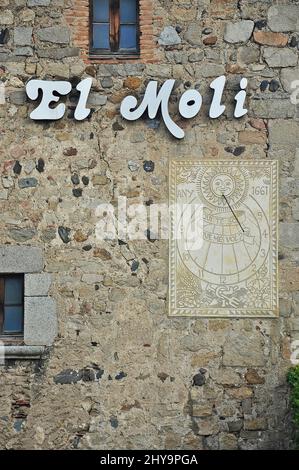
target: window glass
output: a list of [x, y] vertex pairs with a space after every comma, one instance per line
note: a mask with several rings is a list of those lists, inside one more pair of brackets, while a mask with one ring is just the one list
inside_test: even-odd
[[0, 278], [0, 334], [9, 335], [19, 334], [23, 332], [24, 312], [24, 275], [6, 275], [1, 277]]
[[95, 24], [93, 30], [93, 47], [97, 49], [110, 49], [109, 34], [109, 25], [107, 24]]
[[123, 23], [136, 23], [137, 21], [137, 15], [136, 0], [120, 0], [120, 22]]
[[23, 303], [23, 278], [21, 277], [7, 277], [5, 280], [5, 297], [4, 301], [5, 305], [19, 305]]
[[3, 331], [5, 334], [12, 333], [21, 333], [23, 330], [23, 306], [8, 306], [4, 308], [4, 320]]
[[109, 22], [109, 0], [94, 0], [93, 3], [93, 21], [96, 22], [103, 22], [101, 23]]
[[136, 47], [136, 25], [121, 25], [120, 28], [120, 48], [123, 49], [135, 49]]

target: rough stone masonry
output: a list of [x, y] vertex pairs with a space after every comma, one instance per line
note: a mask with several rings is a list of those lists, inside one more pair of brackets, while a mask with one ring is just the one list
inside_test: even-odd
[[[45, 261], [44, 271], [51, 276], [50, 294], [57, 304], [58, 330], [53, 346], [47, 348], [40, 360], [9, 360], [0, 370], [0, 447], [7, 449], [288, 449], [292, 447], [292, 429], [286, 373], [290, 366], [291, 342], [299, 338], [299, 179], [299, 123], [298, 106], [291, 102], [292, 82], [299, 79], [299, 5], [299, 1], [241, 0], [152, 0], [153, 37], [142, 60], [115, 64], [89, 60], [81, 49], [79, 38], [85, 34], [83, 16], [88, 7], [88, 0], [0, 0], [0, 81], [5, 83], [6, 101], [0, 108], [0, 208], [0, 245], [42, 248]], [[168, 202], [168, 164], [171, 157], [180, 158], [278, 159], [280, 164], [280, 318], [261, 320], [169, 318], [167, 312], [168, 271], [168, 243], [160, 240], [122, 241], [99, 241], [95, 238], [96, 206], [102, 202], [115, 204], [119, 196], [126, 196], [130, 204], [142, 202], [148, 205]], [[141, 98], [149, 80], [177, 79], [170, 112], [177, 113], [177, 101], [184, 90], [195, 87], [206, 97], [203, 108], [210, 104], [209, 82], [223, 73], [227, 76], [227, 110], [220, 120], [212, 121], [204, 111], [191, 121], [181, 121], [187, 136], [179, 142], [171, 137], [159, 119], [128, 123], [120, 118], [119, 107], [123, 98], [132, 93]], [[87, 76], [93, 79], [90, 103], [93, 113], [85, 122], [74, 122], [75, 93], [67, 99], [67, 114], [61, 121], [36, 123], [28, 119], [34, 105], [26, 98], [25, 85], [32, 78], [60, 80], [70, 80], [74, 87]], [[233, 119], [233, 97], [242, 76], [248, 77], [248, 115], [239, 120]]]

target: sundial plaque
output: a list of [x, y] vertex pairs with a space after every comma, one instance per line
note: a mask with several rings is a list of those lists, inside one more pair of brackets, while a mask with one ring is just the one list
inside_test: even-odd
[[[202, 206], [202, 230], [197, 234], [202, 244], [187, 244], [183, 237], [177, 237], [178, 215], [171, 215], [170, 243], [170, 263], [169, 315], [174, 316], [217, 317], [275, 317], [278, 313], [277, 259], [278, 175], [277, 161], [266, 160], [215, 160], [195, 161], [173, 160], [170, 164], [170, 205], [177, 205], [184, 208], [195, 205]], [[197, 215], [195, 210], [190, 221]]]

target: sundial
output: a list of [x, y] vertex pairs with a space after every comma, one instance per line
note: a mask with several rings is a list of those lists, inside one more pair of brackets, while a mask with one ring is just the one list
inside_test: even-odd
[[[170, 205], [180, 207], [180, 211], [173, 211], [170, 235], [170, 275], [169, 314], [173, 316], [218, 317], [276, 317], [278, 312], [277, 263], [278, 174], [277, 162], [269, 160], [212, 160], [196, 161], [173, 160], [170, 164]], [[188, 224], [194, 227], [199, 226], [197, 218], [202, 217], [197, 243], [186, 242], [186, 226], [180, 229], [181, 236], [177, 236], [179, 224], [184, 224], [184, 213], [187, 209], [190, 215]], [[201, 213], [191, 208], [201, 206]]]

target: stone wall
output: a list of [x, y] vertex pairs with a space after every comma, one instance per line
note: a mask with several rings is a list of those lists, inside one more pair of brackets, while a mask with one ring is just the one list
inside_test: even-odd
[[[298, 54], [299, 34], [298, 25], [299, 1], [213, 0], [153, 0], [153, 18], [155, 63], [86, 64], [67, 17], [79, 0], [0, 0], [0, 27], [4, 43], [0, 48], [0, 80], [5, 83], [6, 101], [0, 108], [0, 208], [0, 244], [40, 247], [44, 251], [45, 271], [53, 276], [50, 294], [57, 303], [59, 335], [40, 361], [9, 361], [0, 370], [0, 448], [56, 448], [107, 449], [117, 448], [198, 449], [285, 449], [291, 447], [292, 434], [286, 373], [290, 365], [291, 342], [299, 337], [299, 270], [298, 266], [299, 228], [299, 122], [297, 108], [290, 100], [292, 81], [299, 80]], [[168, 201], [168, 170], [169, 158], [191, 158], [279, 159], [280, 165], [280, 319], [262, 320], [168, 318], [167, 313], [168, 269], [168, 243], [162, 240], [116, 241], [101, 242], [95, 238], [96, 208], [100, 202], [117, 203], [118, 196], [127, 196], [129, 203], [164, 203]], [[141, 96], [149, 79], [163, 80], [174, 77], [177, 81], [170, 108], [173, 115], [177, 112], [177, 102], [183, 91], [195, 85], [205, 98], [200, 115], [191, 121], [176, 119], [184, 128], [187, 136], [181, 141], [174, 140], [159, 119], [128, 123], [120, 118], [119, 108], [122, 98], [131, 93]], [[34, 105], [25, 96], [25, 83], [34, 76], [43, 79], [70, 79], [75, 86], [79, 80], [90, 76], [94, 79], [90, 102], [94, 112], [86, 121], [79, 123], [73, 120], [74, 96], [67, 99], [67, 115], [58, 122], [32, 122], [28, 116]], [[209, 82], [221, 74], [227, 74], [226, 114], [219, 120], [208, 120]], [[239, 120], [233, 119], [233, 100], [241, 75], [249, 79], [248, 115]]]

